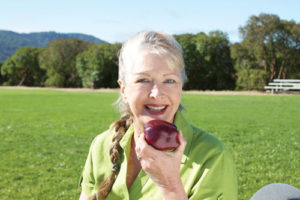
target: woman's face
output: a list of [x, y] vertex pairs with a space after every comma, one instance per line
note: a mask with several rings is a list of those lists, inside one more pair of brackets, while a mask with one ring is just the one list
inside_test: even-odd
[[131, 111], [134, 117], [134, 121], [139, 123], [144, 124], [153, 119], [159, 119], [171, 122], [173, 122], [175, 114], [180, 104], [182, 89], [182, 82], [179, 68], [175, 66], [173, 70], [169, 68], [166, 61], [159, 56], [154, 54], [146, 53], [139, 57], [126, 75], [126, 83], [119, 82], [124, 102], [128, 104]]

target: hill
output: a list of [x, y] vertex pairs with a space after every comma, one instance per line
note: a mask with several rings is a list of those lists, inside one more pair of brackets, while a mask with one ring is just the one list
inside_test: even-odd
[[21, 33], [14, 32], [12, 31], [0, 30], [0, 62], [4, 62], [8, 57], [12, 56], [17, 49], [24, 46], [43, 47], [47, 46], [49, 42], [55, 39], [62, 38], [74, 38], [82, 40], [87, 42], [91, 42], [97, 44], [102, 43], [106, 43], [106, 41], [97, 38], [93, 36], [84, 34], [76, 33], [68, 33], [46, 32]]

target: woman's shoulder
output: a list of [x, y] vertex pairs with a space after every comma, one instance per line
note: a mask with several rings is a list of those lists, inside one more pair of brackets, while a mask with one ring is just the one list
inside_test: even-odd
[[226, 167], [230, 167], [233, 166], [233, 160], [231, 154], [222, 141], [216, 137], [209, 133], [199, 128], [197, 128], [193, 126], [191, 126], [193, 131], [193, 134], [192, 139], [189, 146], [186, 146], [190, 149], [187, 149], [186, 155], [188, 158], [188, 163], [195, 164], [193, 165], [199, 166], [199, 170], [203, 167], [215, 167], [221, 164], [222, 166], [226, 162]]
[[204, 150], [207, 152], [209, 152], [217, 154], [224, 152], [227, 152], [228, 150], [223, 142], [219, 139], [210, 133], [207, 132], [202, 129], [191, 125], [193, 132], [192, 147], [198, 149]]
[[187, 144], [189, 149], [190, 148], [196, 148], [196, 150], [201, 149], [201, 151], [206, 151], [210, 150], [215, 151], [225, 151], [226, 149], [225, 145], [216, 137], [200, 128], [197, 127], [189, 123], [184, 116], [184, 112], [183, 114], [182, 111], [179, 111], [176, 116], [175, 121], [176, 124], [179, 129], [183, 131], [184, 136], [189, 144]]
[[103, 132], [94, 137], [94, 138], [91, 144], [91, 147], [93, 151], [95, 150], [99, 150], [99, 148], [106, 148], [106, 146], [110, 145], [112, 140], [113, 134], [111, 129], [108, 129]]

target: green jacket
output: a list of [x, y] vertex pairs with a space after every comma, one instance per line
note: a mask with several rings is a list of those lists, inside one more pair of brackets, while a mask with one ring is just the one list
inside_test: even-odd
[[[182, 160], [180, 172], [182, 182], [186, 193], [191, 200], [237, 200], [237, 179], [234, 164], [231, 155], [222, 142], [211, 135], [203, 131], [188, 124], [180, 111], [177, 111], [174, 123], [178, 129], [182, 131], [184, 137], [187, 143]], [[127, 163], [130, 152], [130, 146], [134, 130], [132, 125], [125, 134], [120, 143], [123, 150], [121, 160], [120, 170], [113, 186], [112, 190], [106, 199], [113, 200], [122, 199], [139, 200], [137, 199], [152, 200], [162, 199], [158, 188], [155, 184], [142, 169], [138, 176], [128, 191], [126, 184]], [[111, 172], [112, 166], [109, 155], [109, 151], [113, 134], [111, 130], [107, 131], [97, 136], [92, 142], [82, 176], [82, 191], [88, 196], [94, 195], [103, 179], [107, 177]]]

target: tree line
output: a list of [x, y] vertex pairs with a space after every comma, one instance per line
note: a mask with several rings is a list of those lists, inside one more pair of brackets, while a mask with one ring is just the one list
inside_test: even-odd
[[106, 42], [93, 36], [79, 33], [59, 33], [51, 31], [47, 32], [20, 33], [14, 32], [12, 31], [0, 30], [0, 63], [1, 61], [5, 61], [8, 57], [12, 56], [15, 52], [17, 50], [21, 47], [26, 46], [39, 47], [43, 48], [47, 46], [49, 42], [55, 39], [64, 38], [74, 38], [88, 42], [91, 42], [96, 44], [105, 43], [107, 43]]
[[[261, 14], [258, 16], [251, 16], [245, 26], [241, 27], [239, 31], [243, 40], [239, 43], [231, 44], [226, 33], [219, 31], [214, 31], [207, 34], [203, 33], [174, 35], [176, 39], [182, 46], [188, 79], [184, 89], [217, 90], [230, 90], [234, 89], [243, 90], [260, 90], [270, 81], [275, 78], [286, 78], [300, 79], [300, 25], [294, 21], [282, 20], [277, 15], [267, 14]], [[4, 63], [0, 63], [0, 84], [7, 85], [44, 86], [59, 87], [114, 88], [118, 87], [117, 83], [118, 73], [118, 53], [121, 47], [121, 43], [110, 44], [106, 43], [100, 44], [95, 44], [76, 39], [57, 39], [50, 42], [45, 48], [29, 47], [22, 47], [17, 50], [14, 55], [6, 59]]]

